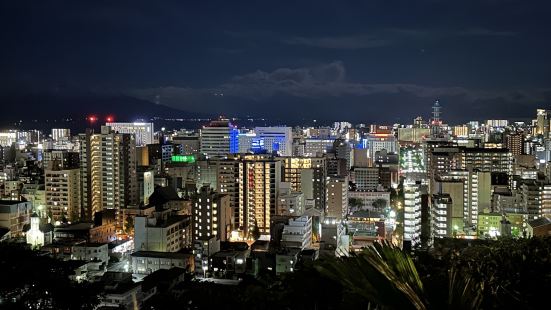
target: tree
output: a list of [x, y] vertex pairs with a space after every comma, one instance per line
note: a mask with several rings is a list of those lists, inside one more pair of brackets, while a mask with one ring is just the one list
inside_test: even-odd
[[259, 229], [258, 226], [256, 218], [255, 217], [253, 227], [250, 228], [249, 236], [254, 240], [258, 240], [260, 238], [261, 234]]
[[427, 309], [427, 302], [424, 296], [423, 284], [421, 280], [411, 257], [394, 245], [386, 242], [381, 244], [376, 243], [371, 247], [366, 248], [362, 253], [348, 258], [336, 259], [331, 259], [316, 267], [322, 274], [340, 282], [344, 289], [362, 300], [364, 305], [374, 304], [384, 308], [407, 309]]
[[363, 205], [363, 200], [359, 198], [357, 198], [351, 197], [353, 198], [349, 198], [348, 202], [351, 212], [353, 212], [357, 211], [361, 209]]
[[372, 204], [373, 207], [378, 210], [384, 210], [387, 206], [388, 205], [386, 200], [382, 199], [376, 199]]
[[29, 249], [21, 245], [10, 243], [0, 243], [0, 267], [3, 279], [10, 279], [5, 281], [0, 281], [0, 299], [3, 303], [1, 308], [22, 309], [95, 309], [99, 302], [99, 288], [89, 283], [79, 283], [71, 281], [69, 277], [74, 271], [69, 262], [60, 261]]
[[126, 217], [125, 226], [125, 231], [128, 235], [129, 234], [134, 231], [134, 218], [130, 216], [128, 216]]

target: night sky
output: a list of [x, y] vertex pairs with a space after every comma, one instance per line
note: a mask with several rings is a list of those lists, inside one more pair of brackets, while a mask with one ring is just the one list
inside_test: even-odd
[[439, 98], [444, 108], [443, 119], [453, 122], [490, 118], [531, 118], [538, 107], [551, 108], [551, 1], [504, 0], [328, 1], [120, 1], [41, 1], [3, 0], [0, 7], [0, 93], [56, 91], [61, 95], [65, 91], [104, 94], [123, 94], [191, 112], [286, 119], [326, 119], [359, 122], [409, 122], [417, 115], [428, 117], [433, 100]]

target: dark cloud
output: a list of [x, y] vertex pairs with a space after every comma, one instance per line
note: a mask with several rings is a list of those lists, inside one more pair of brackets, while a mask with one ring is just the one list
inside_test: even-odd
[[282, 40], [284, 43], [292, 45], [300, 45], [312, 47], [334, 49], [361, 49], [376, 48], [386, 46], [392, 44], [392, 40], [378, 38], [367, 35], [357, 35], [355, 36], [345, 36], [323, 37], [307, 38], [309, 37], [294, 37]]
[[468, 36], [481, 36], [508, 37], [515, 36], [519, 35], [519, 33], [514, 31], [501, 31], [493, 30], [486, 28], [468, 28], [470, 29], [463, 30], [458, 32], [459, 35]]
[[[449, 105], [450, 119], [457, 120], [472, 118], [499, 116], [516, 117], [527, 117], [530, 112], [517, 114], [533, 107], [534, 103], [544, 99], [545, 90], [528, 91], [522, 90], [490, 91], [471, 89], [459, 86], [450, 86], [440, 87], [401, 83], [366, 83], [347, 80], [345, 65], [341, 61], [309, 67], [295, 68], [279, 68], [269, 72], [259, 70], [252, 73], [236, 76], [216, 87], [196, 89], [176, 86], [135, 90], [130, 91], [131, 95], [150, 100], [159, 94], [165, 104], [188, 110], [196, 108], [198, 113], [206, 109], [220, 113], [249, 114], [261, 114], [267, 105], [271, 109], [292, 111], [298, 115], [314, 115], [330, 117], [333, 112], [320, 111], [320, 105], [328, 107], [329, 111], [333, 111], [332, 105], [336, 103], [342, 108], [339, 115], [345, 110], [351, 109], [360, 112], [375, 113], [379, 116], [389, 119], [413, 117], [417, 110], [414, 104], [424, 102], [428, 108], [435, 99], [441, 99]], [[394, 107], [381, 112], [381, 102], [387, 107]], [[352, 114], [355, 119], [359, 116]], [[495, 107], [507, 107], [503, 109]]]

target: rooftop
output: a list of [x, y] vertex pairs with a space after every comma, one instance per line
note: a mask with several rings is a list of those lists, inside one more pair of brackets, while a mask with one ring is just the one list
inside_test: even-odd
[[547, 217], [543, 217], [539, 218], [531, 221], [530, 220], [528, 224], [532, 227], [539, 227], [547, 225], [551, 225], [551, 219]]

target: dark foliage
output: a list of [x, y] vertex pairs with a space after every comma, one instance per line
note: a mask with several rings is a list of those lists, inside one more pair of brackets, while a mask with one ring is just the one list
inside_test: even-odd
[[0, 282], [0, 296], [2, 300], [1, 309], [94, 309], [99, 302], [97, 288], [87, 283], [77, 283], [69, 279], [69, 275], [73, 272], [66, 263], [43, 255], [24, 246], [13, 244], [0, 243], [0, 267], [2, 278]]

